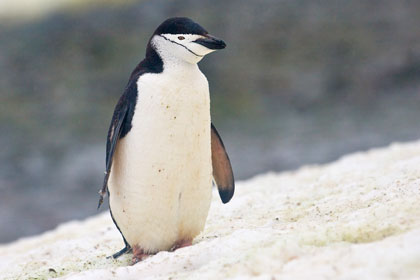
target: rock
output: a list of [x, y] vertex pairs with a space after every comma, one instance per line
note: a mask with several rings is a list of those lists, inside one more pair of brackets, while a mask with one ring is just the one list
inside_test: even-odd
[[121, 238], [108, 213], [103, 213], [83, 221], [75, 221], [63, 224], [53, 231], [0, 246], [0, 275], [6, 279], [44, 279], [55, 277], [66, 279], [108, 279], [113, 277], [123, 279], [209, 279], [247, 279], [251, 278], [266, 279], [395, 279], [420, 278], [420, 142], [396, 144], [389, 147], [350, 155], [328, 165], [304, 167], [296, 171], [277, 174], [269, 173], [237, 184], [236, 194], [230, 203], [223, 205], [215, 191], [207, 224], [203, 233], [195, 239], [193, 245], [173, 252], [161, 252], [133, 266], [129, 266], [131, 256], [126, 255], [117, 260], [105, 258], [123, 247]]

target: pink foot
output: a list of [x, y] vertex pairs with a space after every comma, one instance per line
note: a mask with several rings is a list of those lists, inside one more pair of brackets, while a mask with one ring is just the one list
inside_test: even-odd
[[136, 244], [133, 248], [133, 250], [132, 265], [133, 265], [146, 258], [151, 254], [144, 253], [144, 250], [137, 245]]
[[176, 242], [174, 246], [172, 247], [170, 251], [174, 251], [180, 248], [187, 247], [192, 245], [192, 240], [181, 240], [177, 242]]

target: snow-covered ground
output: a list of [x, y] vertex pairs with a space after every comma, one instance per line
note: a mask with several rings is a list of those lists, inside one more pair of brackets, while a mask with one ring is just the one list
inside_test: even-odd
[[296, 171], [277, 174], [265, 174], [244, 182], [238, 182], [235, 196], [229, 204], [223, 205], [215, 191], [211, 209], [205, 230], [194, 242], [193, 246], [180, 249], [174, 252], [162, 252], [130, 267], [131, 255], [126, 255], [117, 260], [105, 259], [109, 255], [124, 247], [121, 238], [107, 213], [100, 214], [85, 221], [69, 222], [52, 231], [6, 245], [0, 246], [0, 279], [44, 279], [55, 277], [66, 279], [244, 279], [252, 278], [271, 279], [420, 279], [420, 142], [404, 144], [395, 144], [387, 148], [349, 155], [329, 165], [304, 167]]

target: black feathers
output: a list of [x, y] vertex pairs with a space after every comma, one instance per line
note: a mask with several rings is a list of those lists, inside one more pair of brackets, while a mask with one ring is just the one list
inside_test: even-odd
[[154, 33], [154, 35], [167, 34], [188, 34], [205, 35], [209, 33], [202, 27], [198, 24], [191, 20], [191, 19], [183, 17], [173, 17], [175, 18], [170, 18], [165, 21], [158, 27]]
[[109, 129], [108, 134], [106, 148], [106, 170], [102, 188], [99, 192], [100, 196], [98, 205], [98, 209], [103, 202], [103, 197], [106, 195], [109, 176], [112, 164], [112, 159], [119, 139], [123, 138], [132, 129], [132, 121], [138, 96], [137, 80], [138, 80], [140, 76], [146, 73], [161, 73], [163, 70], [163, 61], [149, 43], [146, 52], [146, 58], [138, 64], [131, 74], [124, 92], [120, 98], [115, 108]]

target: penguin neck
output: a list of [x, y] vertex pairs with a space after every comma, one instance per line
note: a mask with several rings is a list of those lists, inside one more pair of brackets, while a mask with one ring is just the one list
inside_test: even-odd
[[157, 53], [161, 59], [163, 64], [163, 69], [165, 73], [176, 75], [181, 75], [185, 74], [199, 70], [197, 63], [191, 63], [184, 60], [171, 54], [168, 54], [161, 51], [158, 51]]
[[134, 70], [131, 75], [131, 79], [137, 79], [141, 75], [145, 73], [160, 73], [164, 72], [167, 74], [174, 76], [185, 77], [194, 72], [200, 71], [198, 67], [197, 63], [190, 63], [184, 60], [178, 58], [172, 55], [163, 53], [155, 50], [149, 42], [146, 51], [146, 55], [144, 59], [140, 62]]
[[149, 42], [147, 49], [146, 56], [147, 61], [151, 58], [159, 58], [163, 66], [163, 72], [168, 73], [179, 74], [192, 71], [197, 71], [198, 67], [197, 63], [203, 58], [201, 57], [184, 57], [172, 49], [170, 44], [168, 47], [168, 42], [162, 37], [157, 36], [153, 36]]
[[146, 73], [155, 73], [155, 74], [163, 72], [163, 62], [159, 55], [157, 54], [155, 50], [149, 46], [148, 45], [146, 52], [146, 56], [136, 67], [132, 72], [129, 81], [135, 80], [136, 81], [142, 75]]
[[163, 62], [163, 68], [165, 73], [178, 76], [186, 76], [194, 72], [199, 71], [198, 65], [187, 62], [183, 60], [178, 59], [174, 57], [169, 57], [171, 58], [164, 59]]
[[163, 66], [164, 64], [162, 59], [158, 54], [152, 47], [150, 44], [147, 47], [145, 59], [139, 64], [144, 68], [148, 69], [148, 72], [157, 73], [161, 73], [163, 70]]

